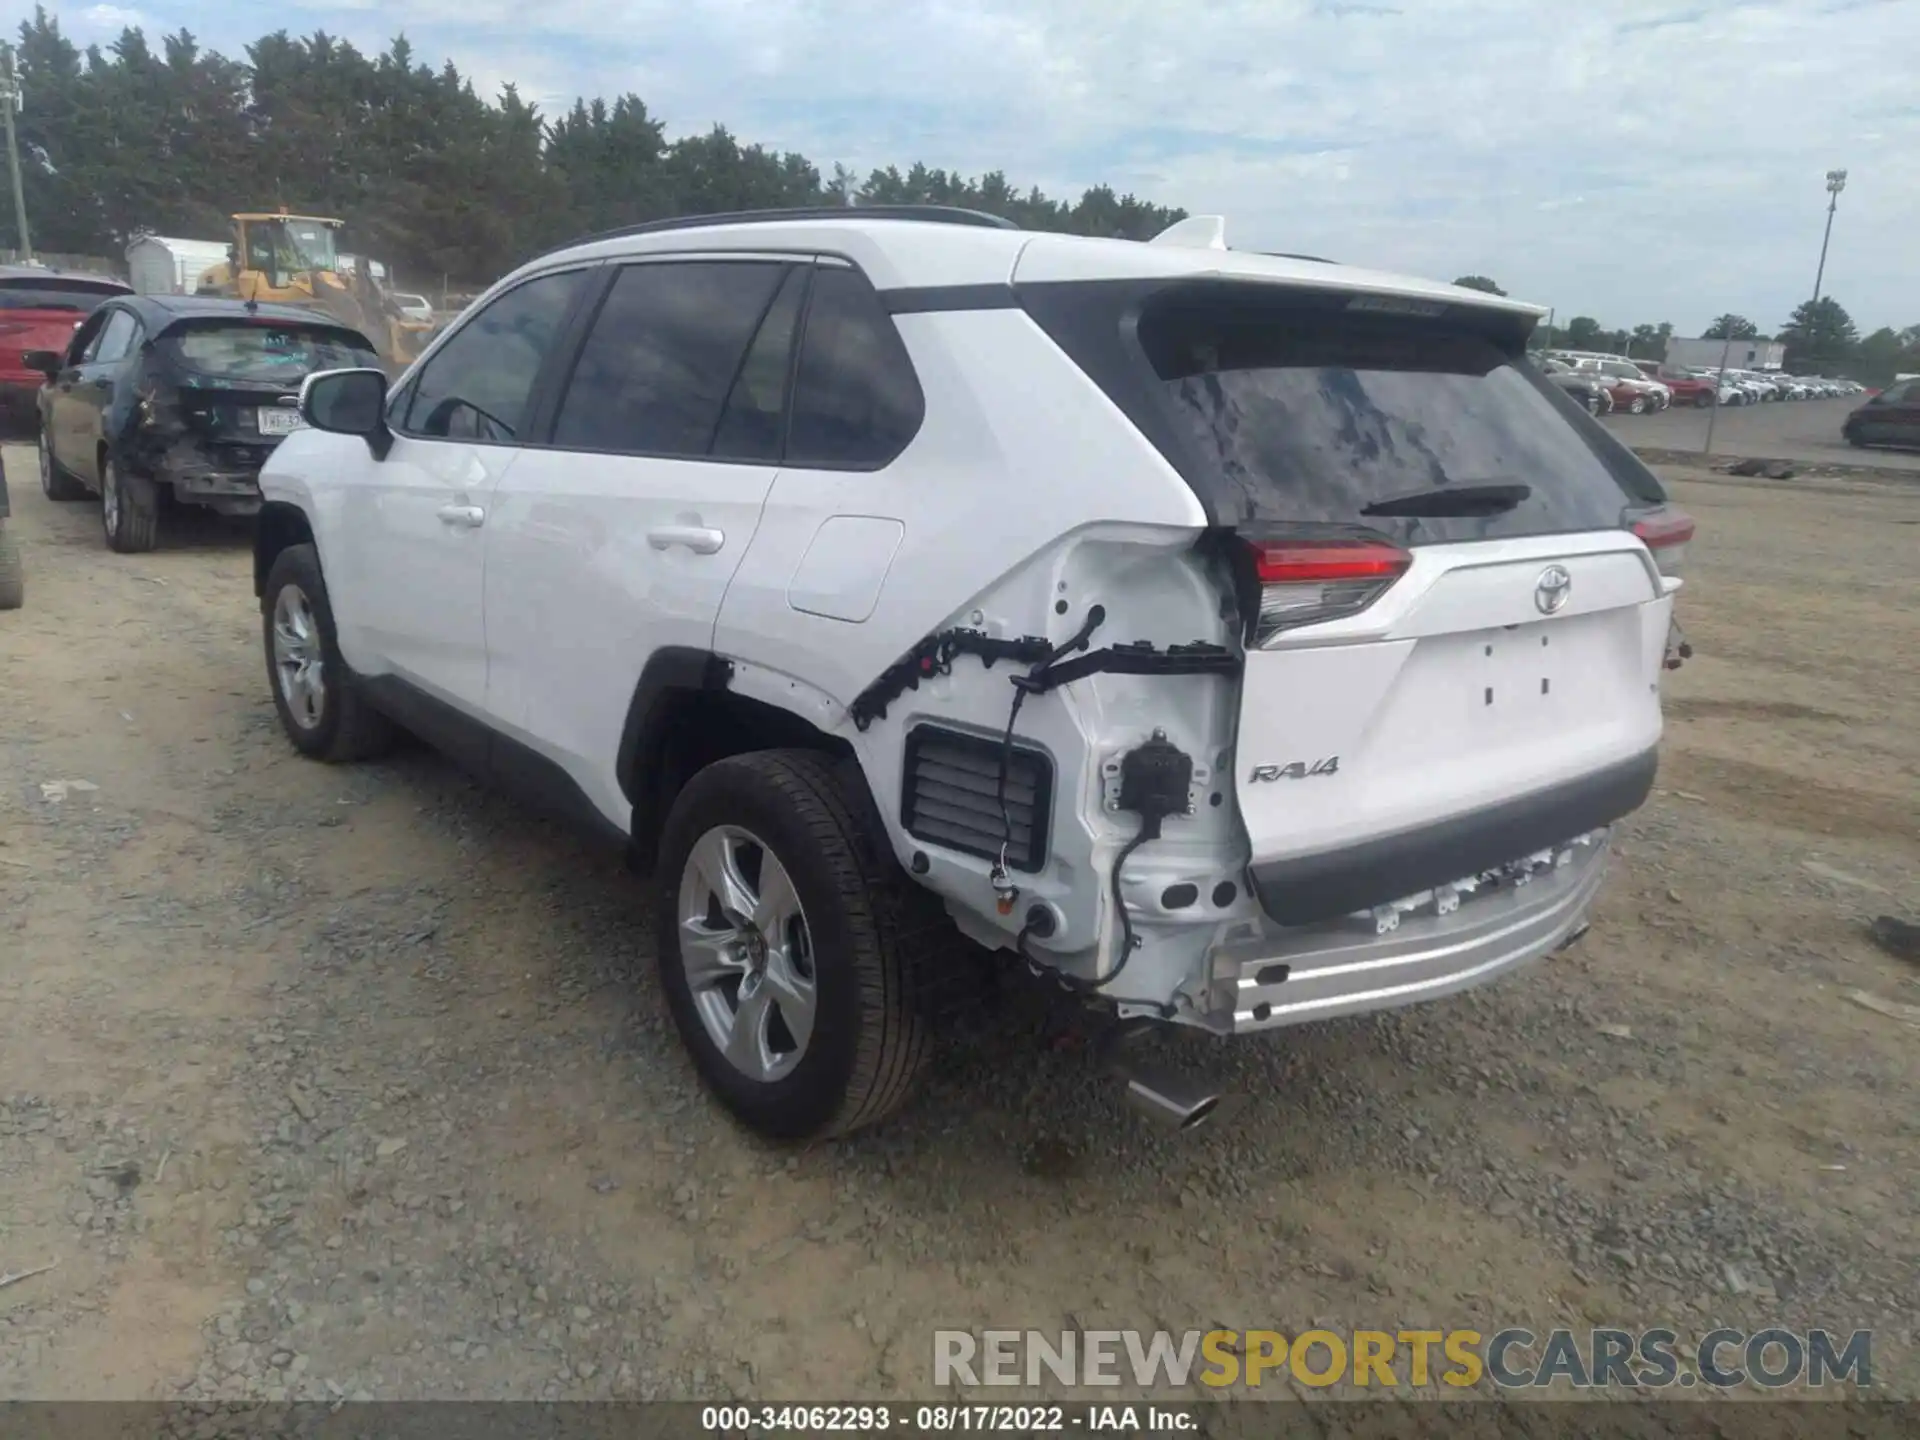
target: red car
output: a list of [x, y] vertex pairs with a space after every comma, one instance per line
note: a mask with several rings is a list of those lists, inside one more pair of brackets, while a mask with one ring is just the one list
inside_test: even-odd
[[1659, 361], [1642, 360], [1634, 362], [1643, 374], [1664, 384], [1672, 391], [1672, 403], [1678, 405], [1691, 405], [1703, 408], [1712, 406], [1716, 403], [1717, 387], [1714, 378], [1697, 374], [1689, 370], [1672, 368]]
[[32, 349], [65, 353], [76, 329], [98, 305], [113, 296], [133, 293], [129, 285], [105, 275], [74, 271], [61, 271], [37, 265], [0, 265], [0, 421], [8, 434], [21, 434], [38, 425], [37, 394], [46, 382], [45, 375], [22, 364], [23, 353]]

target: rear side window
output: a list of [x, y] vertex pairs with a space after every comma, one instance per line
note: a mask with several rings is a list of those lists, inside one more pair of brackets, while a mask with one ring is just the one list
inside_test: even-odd
[[[1342, 296], [1292, 303], [1241, 285], [1194, 293], [1175, 291], [1141, 310], [1135, 335], [1150, 378], [1121, 399], [1124, 407], [1158, 407], [1143, 425], [1225, 524], [1254, 519], [1285, 524], [1363, 526], [1413, 544], [1619, 527], [1630, 489], [1642, 503], [1662, 498], [1657, 480], [1520, 356], [1520, 336], [1476, 328], [1473, 320], [1349, 311]], [[1366, 513], [1371, 506], [1454, 486], [1525, 484], [1531, 493], [1512, 510], [1475, 516], [1384, 516]], [[1514, 323], [1495, 315], [1489, 326]]]
[[777, 461], [781, 455], [794, 337], [807, 287], [808, 271], [797, 266], [788, 276], [768, 310], [740, 368], [720, 420], [711, 452], [714, 458], [754, 461]]
[[815, 274], [798, 364], [786, 458], [789, 465], [831, 468], [879, 469], [896, 457], [916, 433], [924, 414], [924, 400], [905, 347], [877, 294], [857, 270], [823, 266]]
[[575, 270], [536, 277], [493, 299], [454, 334], [424, 367], [409, 401], [404, 429], [420, 436], [497, 443], [513, 443], [525, 422], [534, 385], [568, 318], [586, 272]]
[[[553, 441], [556, 446], [617, 453], [707, 458], [750, 346], [791, 267], [776, 262], [686, 261], [632, 265], [622, 269], [602, 306], [580, 354], [557, 415]], [[772, 441], [777, 447], [779, 391], [775, 390]]]
[[52, 310], [84, 315], [89, 314], [107, 299], [128, 292], [121, 286], [93, 285], [69, 278], [27, 278], [0, 279], [0, 311], [27, 310]]

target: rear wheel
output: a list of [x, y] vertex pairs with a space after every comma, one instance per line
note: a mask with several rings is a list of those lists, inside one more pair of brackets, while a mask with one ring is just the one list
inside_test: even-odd
[[89, 498], [90, 492], [55, 460], [47, 433], [43, 422], [38, 435], [38, 455], [40, 482], [43, 493], [48, 499], [58, 502], [73, 502]]
[[1647, 407], [1647, 402], [1644, 396], [1636, 395], [1630, 400], [1628, 408], [1630, 413], [1638, 415], [1644, 413]]
[[918, 993], [916, 969], [931, 927], [945, 923], [928, 895], [903, 875], [884, 841], [863, 785], [842, 761], [810, 751], [772, 750], [723, 759], [698, 773], [681, 792], [666, 823], [657, 875], [658, 953], [662, 985], [679, 1032], [706, 1084], [747, 1126], [772, 1137], [794, 1139], [844, 1134], [886, 1118], [906, 1099], [928, 1056], [931, 1029]]
[[154, 483], [145, 477], [128, 473], [116, 460], [103, 455], [100, 461], [102, 521], [106, 542], [111, 549], [120, 553], [139, 553], [153, 550], [158, 539], [158, 499]]

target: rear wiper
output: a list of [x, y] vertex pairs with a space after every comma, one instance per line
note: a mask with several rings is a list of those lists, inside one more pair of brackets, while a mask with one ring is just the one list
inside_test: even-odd
[[1523, 483], [1471, 484], [1421, 490], [1387, 498], [1364, 506], [1360, 513], [1369, 516], [1436, 517], [1472, 517], [1497, 515], [1513, 509], [1531, 496], [1531, 487]]

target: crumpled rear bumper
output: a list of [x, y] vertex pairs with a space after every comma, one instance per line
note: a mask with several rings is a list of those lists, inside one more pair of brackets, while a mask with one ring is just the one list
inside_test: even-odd
[[1264, 934], [1215, 951], [1207, 1028], [1234, 1034], [1414, 1004], [1474, 987], [1560, 948], [1584, 930], [1587, 912], [1604, 879], [1611, 831], [1600, 829], [1530, 857], [1505, 879], [1479, 882], [1465, 894], [1450, 886], [1372, 912], [1301, 927], [1269, 926]]

